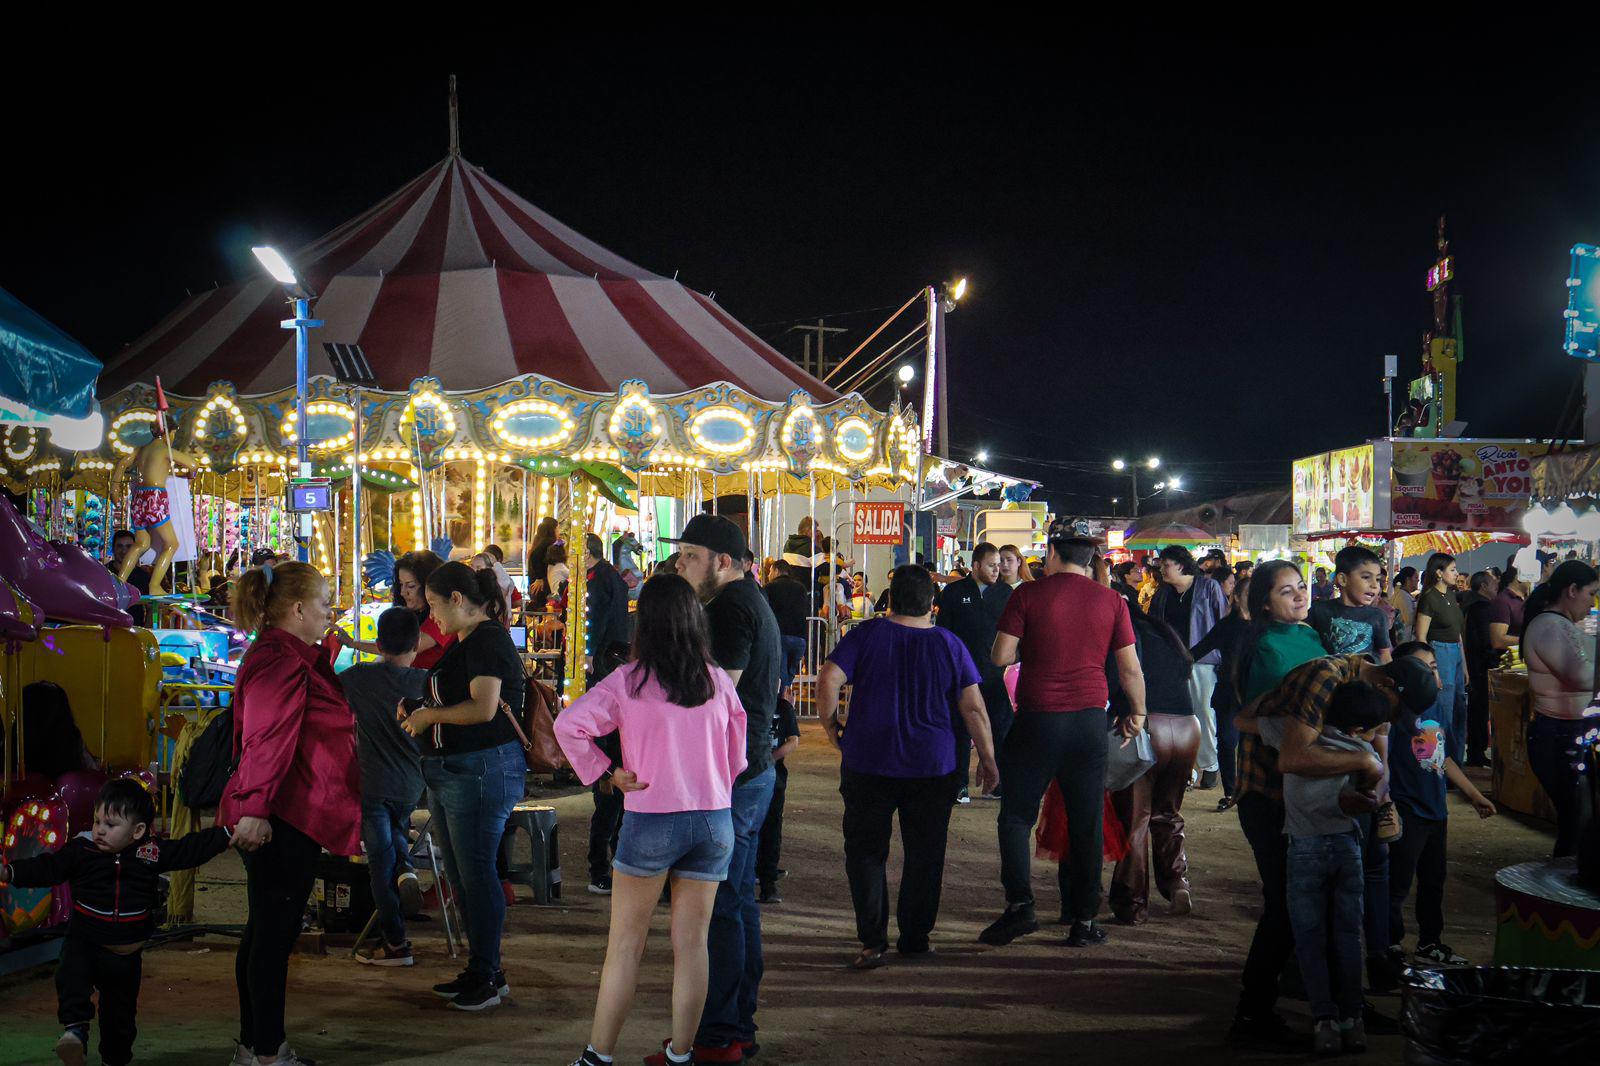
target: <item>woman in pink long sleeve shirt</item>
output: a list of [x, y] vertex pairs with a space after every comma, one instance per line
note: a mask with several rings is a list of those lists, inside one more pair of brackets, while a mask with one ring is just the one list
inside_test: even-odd
[[[672, 1035], [666, 1045], [669, 1059], [687, 1061], [706, 995], [708, 968], [706, 937], [718, 883], [726, 878], [734, 842], [730, 800], [734, 781], [746, 765], [746, 719], [731, 678], [712, 662], [708, 625], [692, 586], [678, 575], [661, 575], [648, 581], [640, 592], [633, 663], [613, 673], [556, 718], [555, 733], [575, 772], [586, 785], [605, 778], [624, 794], [625, 813], [615, 854], [610, 934], [589, 1045], [574, 1066], [597, 1066], [612, 1054], [632, 1002], [651, 917], [669, 872], [673, 880], [671, 937], [674, 951]], [[615, 767], [594, 740], [615, 731], [621, 734], [622, 765]]]

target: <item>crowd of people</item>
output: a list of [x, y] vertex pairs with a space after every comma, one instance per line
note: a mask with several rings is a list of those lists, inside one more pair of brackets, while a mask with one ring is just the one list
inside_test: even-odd
[[[1388, 579], [1379, 556], [1353, 544], [1310, 583], [1294, 562], [1237, 563], [1168, 546], [1147, 564], [1108, 564], [1097, 542], [1059, 524], [1037, 573], [1014, 546], [977, 545], [965, 572], [945, 577], [918, 563], [895, 568], [876, 602], [859, 573], [821, 600], [856, 620], [815, 671], [815, 707], [840, 758], [843, 861], [860, 945], [849, 966], [869, 970], [891, 962], [888, 861], [896, 817], [904, 851], [892, 949], [903, 958], [933, 951], [952, 810], [981, 796], [995, 800], [1001, 911], [978, 938], [997, 949], [1040, 929], [1031, 871], [1040, 809], [1065, 816], [1058, 897], [1067, 946], [1089, 949], [1109, 939], [1101, 908], [1124, 926], [1149, 921], [1151, 880], [1170, 917], [1183, 918], [1214, 899], [1191, 881], [1183, 809], [1189, 792], [1221, 789], [1218, 810], [1235, 809], [1262, 885], [1262, 909], [1246, 959], [1230, 1038], [1243, 1045], [1360, 1052], [1368, 1030], [1392, 1025], [1365, 998], [1397, 987], [1402, 962], [1463, 963], [1443, 939], [1449, 789], [1483, 818], [1496, 812], [1462, 768], [1481, 764], [1490, 745], [1480, 692], [1485, 672], [1515, 646], [1529, 665], [1534, 696], [1529, 758], [1560, 814], [1555, 854], [1575, 854], [1592, 816], [1582, 759], [1594, 665], [1580, 626], [1600, 589], [1600, 574], [1577, 560], [1549, 567], [1533, 589], [1510, 568], [1462, 577], [1448, 554]], [[466, 968], [432, 990], [457, 1010], [488, 1010], [511, 992], [501, 946], [507, 902], [497, 864], [510, 810], [524, 795], [526, 739], [517, 720], [528, 679], [508, 626], [508, 578], [493, 551], [456, 563], [423, 551], [401, 556], [368, 662], [335, 674], [328, 582], [308, 564], [265, 558], [236, 581], [229, 598], [240, 627], [257, 635], [241, 666], [232, 704], [235, 759], [213, 830], [157, 845], [147, 797], [113, 781], [99, 800], [92, 839], [0, 872], [12, 884], [72, 883], [79, 901], [58, 975], [63, 1059], [81, 1062], [98, 989], [103, 1061], [129, 1061], [144, 925], [96, 912], [108, 863], [136, 855], [140, 874], [199, 864], [231, 844], [244, 852], [249, 913], [236, 964], [239, 1016], [235, 1066], [302, 1063], [285, 1034], [287, 970], [321, 852], [367, 855], [381, 941], [358, 957], [374, 967], [414, 964], [405, 921], [422, 896], [410, 859], [410, 814], [423, 794], [470, 944]], [[588, 691], [555, 717], [555, 738], [594, 799], [589, 888], [610, 898], [610, 929], [589, 1041], [574, 1066], [611, 1063], [634, 998], [651, 914], [664, 896], [671, 901], [672, 1031], [647, 1063], [741, 1062], [756, 1053], [763, 962], [761, 905], [779, 902], [784, 759], [800, 741], [791, 701], [821, 583], [844, 562], [804, 526], [759, 583], [742, 530], [727, 518], [700, 514], [684, 526], [671, 565], [642, 584], [632, 613], [627, 586], [591, 535], [579, 560], [589, 571]], [[561, 594], [565, 551], [542, 527], [528, 597]], [[1313, 1032], [1294, 1031], [1276, 1011], [1286, 981], [1301, 985], [1312, 1009]], [[1104, 891], [1106, 827], [1126, 844]], [[1141, 772], [1108, 793], [1108, 769], [1132, 758]], [[1415, 941], [1408, 951], [1405, 903], [1414, 898]]]

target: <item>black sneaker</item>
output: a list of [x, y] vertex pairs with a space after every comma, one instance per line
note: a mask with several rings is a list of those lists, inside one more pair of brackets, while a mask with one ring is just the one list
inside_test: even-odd
[[1372, 1004], [1364, 1001], [1362, 1008], [1362, 1021], [1367, 1034], [1379, 1036], [1386, 1036], [1399, 1035], [1402, 1031], [1401, 1024], [1396, 1020], [1378, 1012]]
[[504, 970], [497, 970], [494, 975], [492, 982], [499, 996], [504, 997], [510, 997], [511, 991]]
[[1032, 903], [1012, 908], [1010, 906], [997, 920], [980, 933], [979, 941], [990, 946], [1002, 946], [1009, 943], [1018, 937], [1036, 932], [1039, 926]]
[[608, 875], [592, 879], [588, 886], [588, 891], [593, 894], [605, 896], [610, 896], [612, 893], [612, 878]]
[[592, 1048], [586, 1047], [585, 1051], [575, 1060], [569, 1066], [609, 1066], [605, 1061], [598, 1057], [598, 1055]]
[[1305, 1034], [1292, 1028], [1276, 1012], [1259, 1017], [1236, 1014], [1227, 1034], [1227, 1042], [1233, 1046], [1267, 1050], [1305, 1051]]
[[501, 998], [493, 982], [481, 981], [472, 988], [460, 993], [450, 1000], [450, 1008], [466, 1011], [478, 1011], [500, 1004]]
[[452, 981], [434, 985], [431, 990], [441, 998], [452, 999], [463, 992], [477, 988], [484, 983], [480, 976], [473, 975], [464, 970]]
[[783, 901], [775, 881], [761, 882], [758, 898], [758, 902], [764, 904], [781, 904]]
[[1067, 946], [1074, 947], [1088, 947], [1097, 946], [1104, 943], [1107, 938], [1107, 932], [1093, 920], [1087, 921], [1074, 922], [1066, 942]]
[[1220, 782], [1220, 773], [1216, 770], [1208, 770], [1202, 772], [1198, 786], [1199, 790], [1207, 791], [1216, 789]]

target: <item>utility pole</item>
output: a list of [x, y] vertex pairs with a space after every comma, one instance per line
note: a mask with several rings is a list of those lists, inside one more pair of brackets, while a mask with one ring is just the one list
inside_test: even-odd
[[[833, 369], [828, 363], [825, 353], [825, 340], [827, 335], [847, 332], [847, 327], [830, 327], [825, 324], [825, 319], [819, 318], [815, 325], [793, 325], [788, 332], [799, 332], [805, 334], [803, 354], [801, 362], [802, 369], [820, 379]], [[815, 340], [815, 358], [813, 361], [813, 335]]]

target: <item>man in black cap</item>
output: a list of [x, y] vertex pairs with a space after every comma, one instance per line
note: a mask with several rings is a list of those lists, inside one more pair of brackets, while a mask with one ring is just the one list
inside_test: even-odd
[[[1376, 789], [1381, 778], [1367, 753], [1334, 751], [1317, 745], [1326, 712], [1339, 685], [1354, 681], [1368, 682], [1387, 698], [1396, 717], [1404, 708], [1416, 713], [1431, 707], [1438, 694], [1438, 678], [1429, 664], [1403, 646], [1390, 663], [1379, 665], [1362, 654], [1315, 659], [1292, 670], [1276, 686], [1239, 714], [1241, 733], [1249, 733], [1254, 744], [1241, 745], [1236, 806], [1262, 882], [1263, 908], [1244, 967], [1240, 997], [1229, 1039], [1236, 1044], [1299, 1049], [1305, 1037], [1288, 1027], [1276, 1010], [1281, 972], [1294, 950], [1287, 900], [1287, 841], [1284, 835], [1283, 773], [1315, 778], [1350, 775], [1361, 789]], [[1287, 720], [1278, 750], [1259, 744], [1259, 730], [1252, 719], [1278, 716]], [[1364, 1009], [1367, 1032], [1398, 1033], [1397, 1024]]]
[[702, 514], [691, 518], [678, 538], [664, 538], [679, 545], [678, 573], [693, 584], [707, 612], [714, 659], [733, 679], [747, 719], [747, 769], [736, 779], [731, 802], [736, 841], [726, 880], [718, 888], [708, 935], [709, 980], [705, 1007], [695, 1041], [694, 1058], [700, 1063], [740, 1062], [755, 1045], [755, 1012], [763, 967], [760, 913], [756, 893], [755, 865], [760, 834], [775, 788], [770, 731], [782, 673], [783, 650], [777, 621], [758, 583], [745, 580], [741, 562], [747, 546], [743, 532], [727, 518]]

